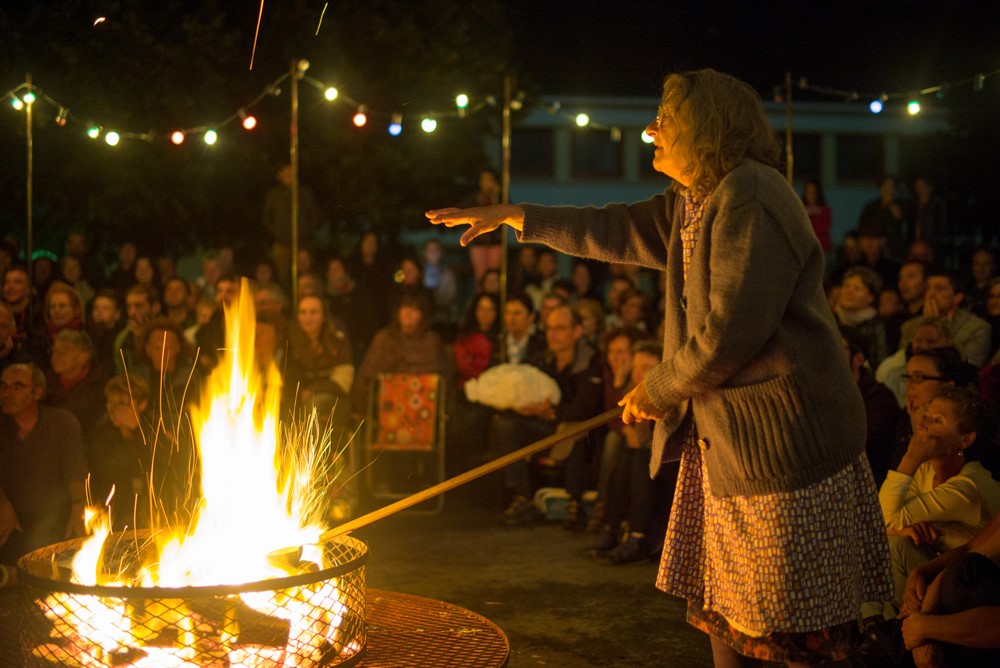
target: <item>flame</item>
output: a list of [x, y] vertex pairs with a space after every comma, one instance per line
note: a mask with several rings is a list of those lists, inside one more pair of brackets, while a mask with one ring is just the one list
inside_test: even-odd
[[[201, 393], [201, 404], [189, 410], [197, 447], [200, 475], [198, 501], [188, 526], [156, 531], [158, 559], [144, 569], [143, 585], [169, 587], [240, 584], [288, 574], [268, 556], [291, 546], [300, 547], [316, 543], [326, 527], [319, 520], [324, 495], [316, 490], [323, 474], [322, 454], [308, 438], [288, 438], [283, 446], [280, 429], [281, 377], [272, 363], [261, 373], [255, 355], [255, 309], [246, 280], [240, 294], [226, 310], [226, 347]], [[109, 533], [105, 524], [81, 549], [74, 564], [74, 579], [82, 584], [95, 583], [102, 546]], [[315, 416], [307, 424], [303, 437], [318, 429]], [[304, 549], [304, 554], [313, 554], [317, 567], [322, 567], [320, 551]]]

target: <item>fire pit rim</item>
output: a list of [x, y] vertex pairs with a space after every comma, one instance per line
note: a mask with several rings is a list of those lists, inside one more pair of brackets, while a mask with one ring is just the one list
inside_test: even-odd
[[[51, 555], [66, 552], [84, 542], [87, 538], [77, 538], [53, 544], [23, 555], [17, 562], [17, 567], [19, 582], [39, 589], [81, 595], [92, 595], [125, 599], [195, 598], [200, 597], [230, 596], [248, 593], [278, 590], [311, 584], [346, 575], [356, 571], [367, 564], [369, 554], [366, 543], [350, 536], [339, 536], [326, 542], [350, 542], [360, 546], [359, 554], [344, 564], [300, 574], [259, 580], [241, 584], [211, 585], [176, 587], [141, 587], [106, 585], [87, 585], [35, 575], [23, 565], [31, 561], [47, 563]], [[127, 534], [131, 532], [114, 532], [111, 536]]]

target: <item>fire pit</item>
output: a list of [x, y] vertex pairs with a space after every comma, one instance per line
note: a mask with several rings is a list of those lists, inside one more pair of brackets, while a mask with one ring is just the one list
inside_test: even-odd
[[[133, 667], [250, 667], [271, 668], [357, 665], [365, 651], [365, 567], [367, 547], [351, 537], [339, 537], [317, 548], [322, 564], [294, 559], [284, 566], [289, 576], [236, 585], [182, 587], [85, 585], [68, 581], [66, 564], [85, 541], [79, 539], [55, 544], [25, 555], [19, 562], [21, 587], [19, 596], [20, 638], [25, 666]], [[112, 533], [103, 552], [103, 571], [118, 578], [139, 572], [144, 540], [140, 533]]]

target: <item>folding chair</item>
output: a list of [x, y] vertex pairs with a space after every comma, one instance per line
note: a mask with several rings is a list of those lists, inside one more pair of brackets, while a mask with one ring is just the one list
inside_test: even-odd
[[[396, 500], [441, 482], [445, 476], [444, 382], [439, 374], [380, 374], [376, 378], [371, 391], [364, 443], [364, 462], [367, 485], [373, 499]], [[432, 504], [427, 510], [416, 510], [412, 512], [439, 513], [443, 508], [443, 495], [425, 503]]]

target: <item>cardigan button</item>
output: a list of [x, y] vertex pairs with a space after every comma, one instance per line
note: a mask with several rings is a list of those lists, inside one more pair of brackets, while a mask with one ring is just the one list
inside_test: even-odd
[[682, 311], [686, 311], [688, 303], [687, 302], [687, 297], [683, 295], [682, 295], [680, 299], [680, 306]]
[[703, 438], [698, 438], [697, 443], [698, 447], [702, 450], [707, 450], [710, 446], [709, 441]]

